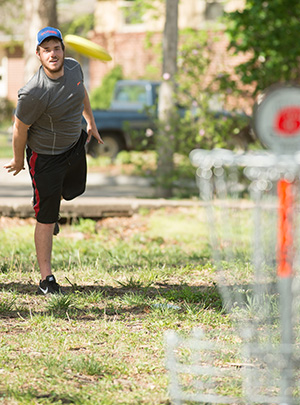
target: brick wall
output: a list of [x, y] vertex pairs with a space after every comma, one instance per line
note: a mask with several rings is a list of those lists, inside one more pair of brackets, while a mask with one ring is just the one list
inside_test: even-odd
[[100, 33], [96, 34], [91, 39], [103, 47], [109, 52], [113, 59], [111, 62], [102, 62], [94, 59], [90, 61], [90, 90], [100, 85], [105, 74], [115, 66], [122, 65], [124, 76], [128, 78], [136, 79], [144, 77], [147, 70], [150, 66], [154, 67], [160, 74], [160, 63], [159, 58], [155, 50], [155, 45], [161, 43], [161, 33], [156, 33], [151, 35], [151, 41], [153, 45], [151, 49], [146, 49], [146, 34], [140, 32], [136, 33]]

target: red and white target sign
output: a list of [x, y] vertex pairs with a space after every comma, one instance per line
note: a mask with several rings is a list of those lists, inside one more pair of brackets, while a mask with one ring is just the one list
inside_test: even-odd
[[261, 99], [255, 106], [253, 116], [254, 129], [258, 137], [265, 146], [278, 153], [295, 153], [300, 151], [300, 87], [294, 87], [286, 85], [271, 88], [267, 90]]
[[292, 137], [296, 135], [300, 128], [300, 106], [288, 106], [280, 110], [275, 118], [275, 130], [280, 133], [285, 137]]

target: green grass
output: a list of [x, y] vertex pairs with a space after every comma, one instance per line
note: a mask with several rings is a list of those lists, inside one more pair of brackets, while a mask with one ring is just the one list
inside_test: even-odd
[[[208, 231], [203, 210], [198, 208], [181, 209], [165, 209], [139, 214], [131, 218], [109, 218], [101, 221], [81, 220], [77, 224], [61, 226], [61, 233], [54, 239], [53, 264], [55, 275], [67, 294], [62, 296], [42, 297], [35, 294], [39, 278], [33, 243], [34, 220], [6, 220], [0, 225], [0, 404], [137, 404], [170, 404], [166, 366], [164, 336], [169, 329], [188, 336], [193, 329], [201, 328], [210, 336], [236, 343], [231, 317], [224, 310], [219, 292], [216, 286], [216, 272], [208, 236]], [[242, 280], [249, 278], [249, 263], [239, 260], [235, 265], [240, 267]], [[219, 388], [225, 392], [229, 389], [227, 384]], [[229, 385], [235, 391], [239, 390], [231, 381]], [[231, 272], [233, 267], [227, 262]]]

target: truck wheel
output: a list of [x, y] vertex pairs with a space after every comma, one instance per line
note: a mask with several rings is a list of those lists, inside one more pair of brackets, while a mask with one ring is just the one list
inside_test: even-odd
[[106, 134], [101, 136], [104, 142], [104, 144], [98, 144], [94, 137], [92, 138], [88, 146], [87, 152], [93, 157], [95, 158], [101, 156], [105, 156], [114, 159], [120, 151], [124, 149], [124, 143], [122, 139], [118, 136], [114, 134]]

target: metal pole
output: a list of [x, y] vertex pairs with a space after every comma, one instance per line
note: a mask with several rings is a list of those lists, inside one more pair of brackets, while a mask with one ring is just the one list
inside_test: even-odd
[[278, 265], [277, 269], [280, 313], [281, 339], [281, 350], [283, 362], [281, 377], [281, 396], [282, 400], [281, 405], [294, 405], [292, 390], [294, 385], [293, 342], [294, 344], [293, 329], [293, 318], [292, 314], [293, 302], [293, 293], [292, 289], [293, 275], [294, 243], [293, 235], [294, 223], [294, 190], [295, 184], [286, 180], [280, 180], [278, 183], [278, 198], [279, 202], [278, 213], [278, 248], [277, 259]]

